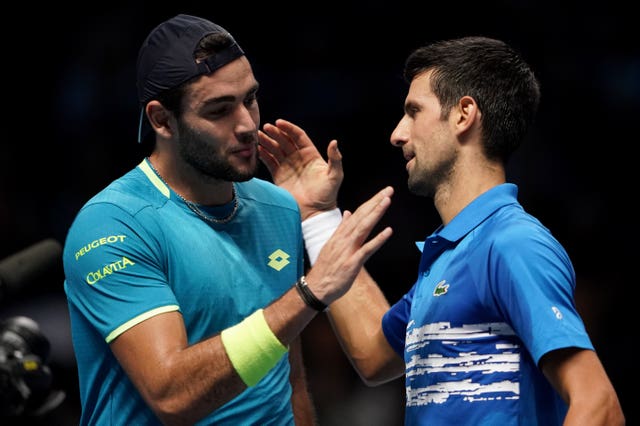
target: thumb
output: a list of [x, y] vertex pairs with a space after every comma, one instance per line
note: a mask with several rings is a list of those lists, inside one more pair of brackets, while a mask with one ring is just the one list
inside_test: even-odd
[[329, 175], [332, 177], [342, 178], [343, 174], [342, 154], [340, 152], [338, 148], [338, 142], [334, 138], [329, 144], [327, 148], [327, 154], [329, 170]]

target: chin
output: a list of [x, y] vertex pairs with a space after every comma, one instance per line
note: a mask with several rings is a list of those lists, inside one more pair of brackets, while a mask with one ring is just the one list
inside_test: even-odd
[[258, 167], [252, 167], [248, 168], [241, 168], [234, 171], [232, 180], [236, 182], [242, 182], [247, 181], [253, 178], [257, 175]]
[[416, 180], [412, 180], [409, 176], [408, 183], [408, 188], [410, 192], [416, 195], [421, 196], [430, 197], [433, 195], [433, 191], [429, 188], [425, 186], [422, 182]]

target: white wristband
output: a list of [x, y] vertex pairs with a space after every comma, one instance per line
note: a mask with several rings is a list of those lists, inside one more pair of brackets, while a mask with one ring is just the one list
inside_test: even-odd
[[315, 215], [306, 220], [302, 221], [302, 231], [306, 249], [311, 265], [314, 264], [323, 246], [332, 235], [341, 222], [342, 218], [342, 214], [339, 208], [323, 212]]

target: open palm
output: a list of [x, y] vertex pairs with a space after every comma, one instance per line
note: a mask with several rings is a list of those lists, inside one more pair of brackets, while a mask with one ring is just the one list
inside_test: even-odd
[[300, 208], [303, 221], [317, 212], [333, 209], [337, 206], [337, 195], [344, 176], [342, 165], [342, 158], [337, 146], [337, 141], [332, 139], [327, 148], [327, 158], [326, 162], [304, 130], [288, 121], [280, 119], [273, 124], [266, 123], [259, 133], [260, 141], [259, 151], [261, 160], [269, 171], [275, 184], [289, 191], [295, 198]]

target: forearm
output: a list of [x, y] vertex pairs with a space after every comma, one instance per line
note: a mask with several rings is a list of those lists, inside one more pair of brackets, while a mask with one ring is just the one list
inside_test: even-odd
[[[254, 338], [242, 339], [242, 332], [235, 350], [229, 350], [220, 334], [187, 347], [187, 338], [181, 316], [175, 312], [152, 317], [127, 331], [112, 343], [113, 352], [150, 407], [164, 423], [174, 425], [191, 424], [204, 417], [244, 391], [249, 385], [242, 377], [247, 377], [247, 371], [252, 369], [263, 375], [269, 371], [264, 365], [253, 366], [251, 362], [259, 363], [265, 359], [264, 344], [257, 345]], [[286, 293], [263, 310], [263, 330], [268, 330], [276, 344], [287, 347], [318, 312], [306, 306], [293, 287]], [[248, 353], [249, 362], [238, 363], [236, 353]], [[239, 324], [242, 329], [246, 320]], [[274, 366], [281, 356], [273, 361]], [[250, 331], [254, 332], [255, 327], [250, 327]]]
[[[304, 375], [299, 337], [301, 332], [315, 316], [319, 313], [305, 304], [294, 287], [263, 310], [263, 325], [275, 342], [263, 341], [255, 344], [253, 339], [258, 340], [255, 333], [245, 335], [241, 334], [240, 338], [235, 345], [242, 345], [242, 351], [245, 355], [244, 362], [238, 362], [234, 347], [228, 344], [223, 330], [223, 342], [228, 357], [233, 365], [233, 376], [240, 376], [245, 385], [252, 386], [258, 383], [282, 357], [274, 358], [270, 351], [264, 349], [274, 344], [280, 345], [288, 350], [289, 362], [294, 361], [290, 366], [294, 375], [296, 388], [292, 389], [298, 402], [302, 403], [306, 394], [306, 388], [303, 383]], [[301, 405], [296, 407], [299, 415], [303, 408], [310, 408]], [[252, 370], [251, 374], [246, 373], [248, 368]], [[310, 410], [307, 414], [313, 414]], [[307, 400], [308, 405], [311, 400]]]
[[623, 426], [626, 424], [624, 416], [619, 406], [617, 406], [617, 402], [603, 402], [603, 404], [595, 406], [589, 404], [582, 407], [578, 405], [571, 405], [567, 413], [563, 426], [586, 426], [590, 425], [595, 426]]
[[164, 365], [158, 366], [157, 374], [164, 376], [164, 380], [146, 388], [146, 392], [142, 392], [148, 403], [165, 425], [190, 425], [206, 416], [245, 390], [247, 386], [238, 375], [228, 357], [219, 335], [186, 348], [175, 355]]
[[[404, 364], [388, 344], [381, 327], [382, 316], [389, 308], [389, 304], [379, 287], [363, 266], [356, 275], [353, 285], [347, 293], [333, 303], [329, 311], [329, 319], [337, 337], [345, 353], [364, 382], [370, 385], [382, 383], [404, 374]], [[313, 266], [320, 252], [341, 221], [341, 215], [338, 209], [322, 212], [308, 220], [303, 221], [302, 226], [304, 238], [310, 261]]]
[[297, 338], [290, 346], [289, 357], [291, 369], [290, 376], [290, 381], [292, 389], [291, 401], [294, 417], [295, 424], [298, 426], [313, 426], [317, 425], [317, 420], [315, 408], [307, 385], [306, 372], [302, 354], [302, 349], [301, 338]]
[[[588, 426], [625, 426], [625, 418], [615, 390], [599, 360], [596, 360], [583, 374], [586, 378], [582, 379], [579, 384], [564, 389], [572, 389], [569, 394], [560, 390], [565, 399], [569, 407], [563, 426]], [[583, 351], [583, 354], [587, 354], [591, 358], [595, 358], [595, 352]]]
[[563, 424], [567, 426], [574, 425], [591, 425], [595, 426], [608, 425], [625, 425], [625, 419], [615, 390], [605, 371], [603, 366], [595, 351], [571, 347], [570, 348], [558, 349], [545, 354], [540, 361], [540, 367], [545, 376], [554, 388], [567, 404], [569, 408]]
[[362, 268], [350, 290], [342, 297], [332, 304], [328, 313], [330, 322], [341, 345], [346, 355], [364, 382], [371, 386], [383, 383], [401, 376], [404, 372], [404, 364], [402, 360], [389, 345], [382, 331], [381, 323], [383, 315], [389, 308], [389, 303], [379, 287], [366, 270]]

